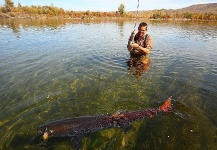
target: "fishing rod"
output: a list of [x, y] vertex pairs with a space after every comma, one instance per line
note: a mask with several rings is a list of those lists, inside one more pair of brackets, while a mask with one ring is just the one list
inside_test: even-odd
[[135, 25], [134, 23], [134, 28], [133, 32], [132, 32], [128, 42], [128, 44], [132, 45], [134, 42], [135, 33], [136, 27], [138, 16], [138, 15], [139, 1], [139, 0], [138, 1], [136, 13], [135, 22], [134, 21]]

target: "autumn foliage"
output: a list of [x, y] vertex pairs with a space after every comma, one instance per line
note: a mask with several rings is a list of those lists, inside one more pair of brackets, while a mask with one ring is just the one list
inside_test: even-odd
[[[5, 0], [5, 4], [1, 7], [0, 8], [0, 17], [1, 19], [1, 14], [7, 14], [7, 17], [26, 18], [49, 18], [53, 17], [72, 18], [78, 18], [82, 19], [99, 18], [109, 17], [122, 18], [135, 18], [136, 14], [136, 11], [127, 12], [126, 13], [124, 4], [120, 4], [120, 5], [115, 12], [100, 12], [98, 11], [96, 12], [88, 10], [86, 11], [82, 11], [64, 10], [63, 8], [59, 8], [52, 5], [48, 6], [22, 6], [19, 2], [17, 7], [14, 6], [14, 2], [11, 1], [13, 0]], [[216, 21], [217, 19], [217, 14], [211, 13], [212, 12], [206, 13], [199, 13], [193, 12], [195, 13], [186, 12], [166, 11], [162, 9], [163, 10], [145, 11], [139, 11], [138, 18], [156, 19], [173, 20], [179, 19], [198, 20], [212, 20]]]

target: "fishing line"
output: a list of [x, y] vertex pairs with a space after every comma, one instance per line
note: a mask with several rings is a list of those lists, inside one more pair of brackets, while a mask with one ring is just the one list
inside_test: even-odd
[[134, 30], [135, 31], [137, 21], [138, 15], [139, 2], [139, 0], [138, 1], [138, 3], [137, 8], [135, 21]]

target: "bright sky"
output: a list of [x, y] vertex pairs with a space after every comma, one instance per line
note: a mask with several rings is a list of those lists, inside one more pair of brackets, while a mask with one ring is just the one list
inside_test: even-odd
[[[127, 11], [132, 11], [136, 10], [137, 6], [138, 0], [12, 0], [13, 1], [15, 6], [17, 6], [18, 2], [23, 6], [29, 5], [28, 6], [34, 5], [39, 6], [37, 5], [46, 6], [44, 5], [49, 6], [52, 4], [57, 7], [62, 8], [66, 10], [80, 11], [84, 11], [88, 10], [93, 11], [117, 11], [120, 4], [124, 4], [126, 8], [124, 9]], [[217, 0], [139, 0], [140, 1], [139, 10], [144, 10], [163, 9], [161, 8], [168, 9], [176, 9], [186, 7], [195, 4], [216, 3], [217, 3]], [[0, 0], [0, 6], [4, 5], [5, 1], [4, 0]]]

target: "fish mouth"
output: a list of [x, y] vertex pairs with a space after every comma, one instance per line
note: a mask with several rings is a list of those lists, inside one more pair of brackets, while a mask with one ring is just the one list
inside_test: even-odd
[[48, 131], [47, 133], [47, 128], [43, 131], [38, 129], [37, 132], [40, 137], [41, 135], [44, 141], [48, 139], [49, 135]]
[[44, 132], [42, 138], [43, 136], [43, 140], [46, 141], [47, 140], [49, 136], [48, 132]]

